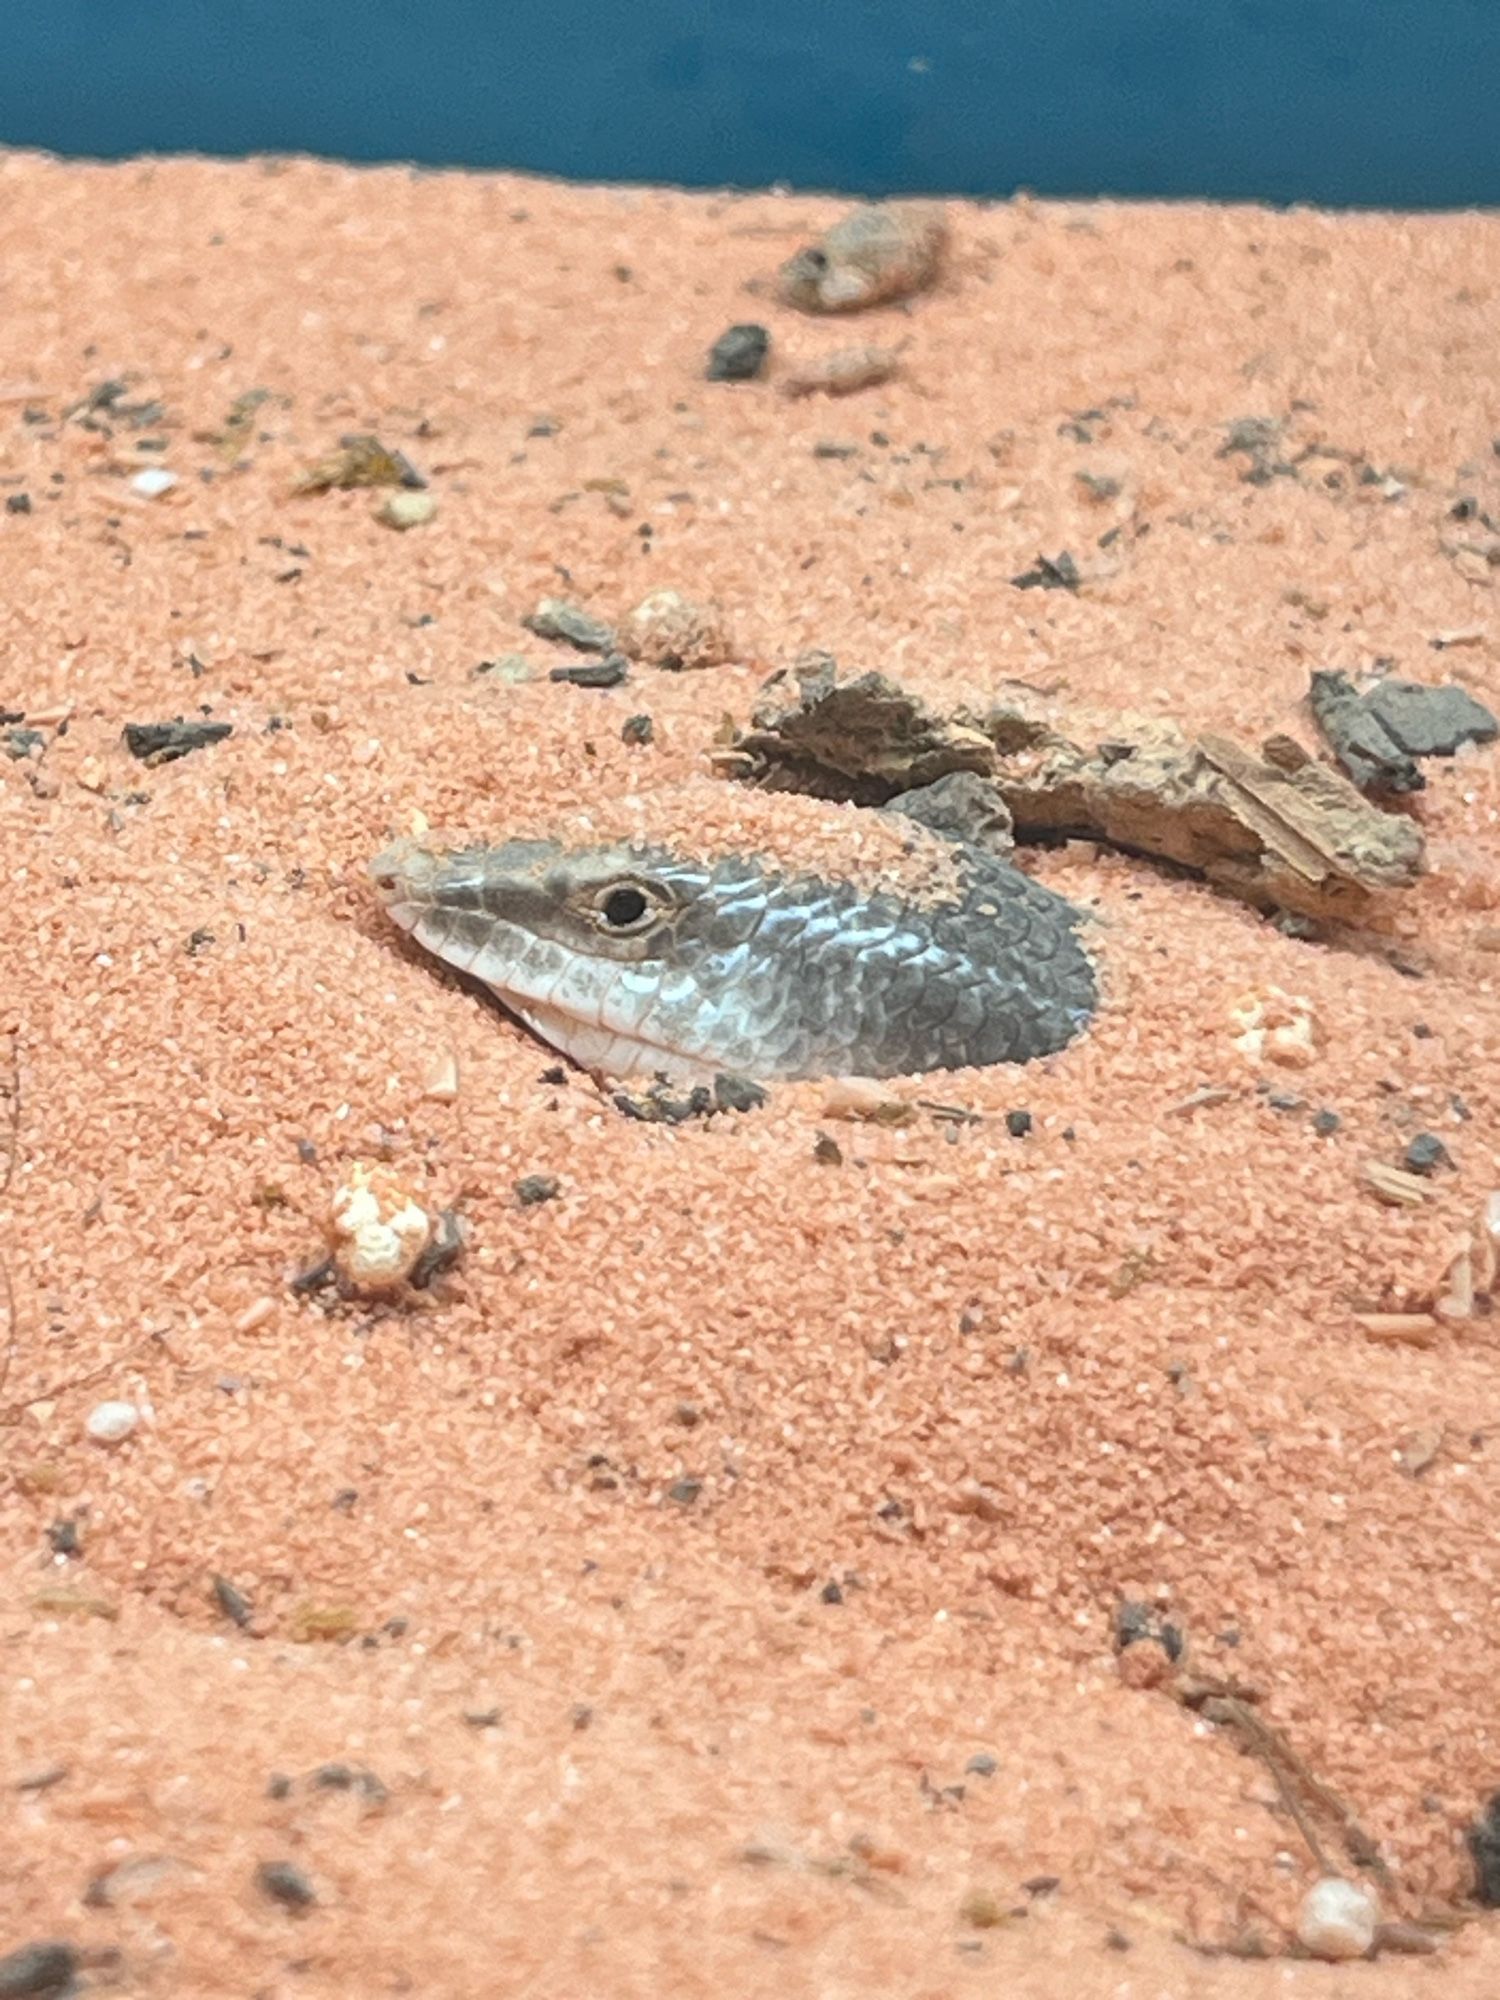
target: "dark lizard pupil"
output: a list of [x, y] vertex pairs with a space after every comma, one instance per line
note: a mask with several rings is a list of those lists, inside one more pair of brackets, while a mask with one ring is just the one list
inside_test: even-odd
[[613, 928], [627, 928], [639, 922], [646, 912], [647, 906], [646, 899], [640, 890], [632, 887], [622, 887], [611, 891], [603, 902], [602, 909], [606, 922]]

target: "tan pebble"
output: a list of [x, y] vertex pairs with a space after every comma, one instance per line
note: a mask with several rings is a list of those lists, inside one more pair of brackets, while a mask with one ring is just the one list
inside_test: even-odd
[[1372, 1338], [1383, 1343], [1426, 1348], [1435, 1345], [1440, 1329], [1438, 1323], [1430, 1314], [1404, 1313], [1356, 1313], [1355, 1322]]
[[277, 1301], [269, 1295], [262, 1295], [243, 1310], [234, 1323], [235, 1334], [245, 1335], [254, 1332], [271, 1320], [276, 1313]]
[[781, 267], [778, 282], [783, 300], [808, 312], [847, 312], [911, 294], [934, 282], [948, 244], [948, 224], [942, 208], [936, 203], [910, 201], [864, 204], [846, 213], [814, 243], [802, 248]]
[[423, 1084], [422, 1094], [425, 1099], [440, 1103], [451, 1103], [457, 1100], [460, 1088], [459, 1069], [456, 1057], [450, 1053], [440, 1057], [429, 1072]]
[[1471, 549], [1461, 549], [1452, 556], [1453, 567], [1465, 580], [1477, 585], [1488, 587], [1492, 584], [1493, 574], [1490, 564], [1484, 556]]
[[1139, 1690], [1160, 1686], [1175, 1676], [1176, 1666], [1166, 1648], [1156, 1640], [1143, 1638], [1125, 1647], [1117, 1657], [1117, 1669], [1121, 1680], [1126, 1686]]
[[96, 794], [104, 792], [107, 782], [107, 774], [99, 759], [87, 756], [81, 763], [76, 774], [78, 784], [84, 789]]
[[672, 671], [695, 670], [724, 664], [733, 657], [734, 647], [721, 610], [716, 603], [695, 601], [675, 589], [665, 588], [651, 592], [622, 621], [617, 632], [620, 645], [629, 657]]
[[989, 1523], [1003, 1519], [1006, 1511], [1002, 1497], [993, 1489], [976, 1480], [970, 1479], [960, 1483], [950, 1501], [950, 1510], [956, 1513], [971, 1515]]
[[899, 372], [900, 360], [895, 349], [871, 346], [860, 346], [836, 350], [795, 367], [779, 383], [780, 394], [788, 398], [797, 398], [818, 392], [838, 396], [881, 384]]

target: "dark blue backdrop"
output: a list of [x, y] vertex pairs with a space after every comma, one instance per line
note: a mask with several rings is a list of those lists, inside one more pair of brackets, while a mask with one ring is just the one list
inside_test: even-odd
[[514, 167], [582, 178], [1005, 194], [1022, 185], [1043, 193], [1234, 197], [1356, 205], [1443, 206], [1500, 202], [1500, 0], [593, 0], [59, 0], [12, 0], [0, 10], [0, 141], [90, 155], [190, 150], [224, 154], [294, 150], [356, 159]]

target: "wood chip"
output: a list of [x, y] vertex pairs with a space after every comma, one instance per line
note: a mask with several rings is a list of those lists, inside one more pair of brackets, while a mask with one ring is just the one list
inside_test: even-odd
[[906, 1124], [915, 1117], [915, 1107], [877, 1080], [857, 1077], [833, 1078], [826, 1086], [822, 1110], [826, 1117], [888, 1125]]
[[1424, 1348], [1431, 1347], [1436, 1343], [1440, 1330], [1439, 1324], [1432, 1315], [1415, 1313], [1355, 1313], [1354, 1320], [1371, 1338], [1383, 1343]]
[[1437, 1191], [1426, 1181], [1420, 1177], [1377, 1160], [1364, 1162], [1360, 1172], [1362, 1184], [1381, 1201], [1392, 1206], [1421, 1207], [1427, 1200], [1435, 1198]]

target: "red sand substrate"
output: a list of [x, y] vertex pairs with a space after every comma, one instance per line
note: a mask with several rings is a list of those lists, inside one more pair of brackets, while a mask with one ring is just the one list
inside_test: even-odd
[[[32, 503], [0, 514], [0, 706], [41, 720], [41, 758], [0, 764], [2, 1027], [18, 1042], [19, 1143], [0, 1228], [15, 1304], [0, 1431], [0, 1945], [71, 1938], [100, 1989], [158, 1994], [1255, 1996], [1500, 1991], [1495, 1919], [1470, 1922], [1435, 1959], [1338, 1968], [1200, 1957], [1176, 1939], [1277, 1938], [1315, 1870], [1265, 1768], [1165, 1694], [1123, 1683], [1110, 1628], [1120, 1598], [1147, 1598], [1188, 1630], [1195, 1669], [1236, 1678], [1381, 1843], [1394, 1914], [1461, 1906], [1472, 1879], [1462, 1831], [1500, 1779], [1496, 1693], [1497, 1321], [1446, 1328], [1429, 1350], [1373, 1343], [1352, 1312], [1425, 1303], [1499, 1169], [1497, 756], [1437, 767], [1417, 806], [1435, 861], [1404, 917], [1420, 977], [1294, 941], [1205, 889], [1080, 849], [1027, 865], [1096, 911], [1108, 1005], [1086, 1040], [1045, 1066], [941, 1079], [934, 1095], [987, 1115], [978, 1125], [833, 1126], [819, 1084], [776, 1089], [763, 1112], [667, 1129], [632, 1123], [381, 924], [359, 870], [414, 815], [495, 835], [689, 779], [771, 669], [814, 644], [953, 703], [1017, 675], [1090, 710], [1135, 709], [1256, 741], [1300, 716], [1309, 667], [1395, 662], [1500, 703], [1496, 600], [1439, 546], [1460, 493], [1500, 514], [1499, 223], [1176, 207], [954, 205], [955, 254], [936, 292], [860, 318], [857, 337], [908, 341], [902, 379], [838, 403], [704, 381], [705, 349], [730, 321], [762, 318], [779, 353], [805, 358], [852, 336], [746, 291], [838, 207], [283, 163], [70, 165], [0, 160], [0, 492]], [[475, 1231], [459, 1272], [419, 1307], [321, 1303], [290, 1292], [345, 1167], [384, 1150], [434, 1206], [456, 1201]], [[519, 625], [542, 594], [571, 594], [611, 618], [662, 584], [723, 603], [742, 663], [593, 693], [546, 680], [558, 656]], [[296, 473], [353, 430], [373, 430], [429, 473], [437, 518], [399, 536], [364, 492], [288, 498]], [[1309, 1001], [1321, 1042], [1310, 1069], [1263, 1072], [1233, 1045], [1232, 1001], [1276, 985]], [[1456, 1161], [1419, 1212], [1381, 1207], [1358, 1177], [1429, 1129]], [[203, 707], [233, 737], [161, 770], [131, 760], [120, 729]], [[1244, 416], [1283, 418], [1302, 473], [1249, 484], [1224, 428]], [[1079, 594], [1014, 590], [1009, 578], [1064, 546], [1104, 571]], [[112, 376], [162, 414], [92, 428], [63, 414]], [[83, 1418], [107, 1396], [149, 1404], [149, 1422], [113, 1450], [86, 1441]], [[318, 1901], [298, 1916], [256, 1888], [259, 1863], [304, 1868]], [[212, 442], [236, 396], [268, 389], [240, 463]], [[330, 1761], [373, 1771], [384, 1797], [309, 1782]], [[536, 663], [530, 682], [472, 672], [511, 651]], [[160, 463], [180, 484], [146, 502], [128, 475]], [[240, 1630], [213, 1599], [219, 1575], [254, 1607]], [[522, 1208], [515, 1182], [555, 1174], [557, 1199]], [[1079, 471], [1120, 478], [1119, 499], [1091, 501]], [[1005, 1919], [976, 1929], [962, 1911], [978, 1890]], [[48, 1527], [72, 1520], [81, 1554], [54, 1554]], [[451, 1055], [457, 1101], [423, 1095]]]

